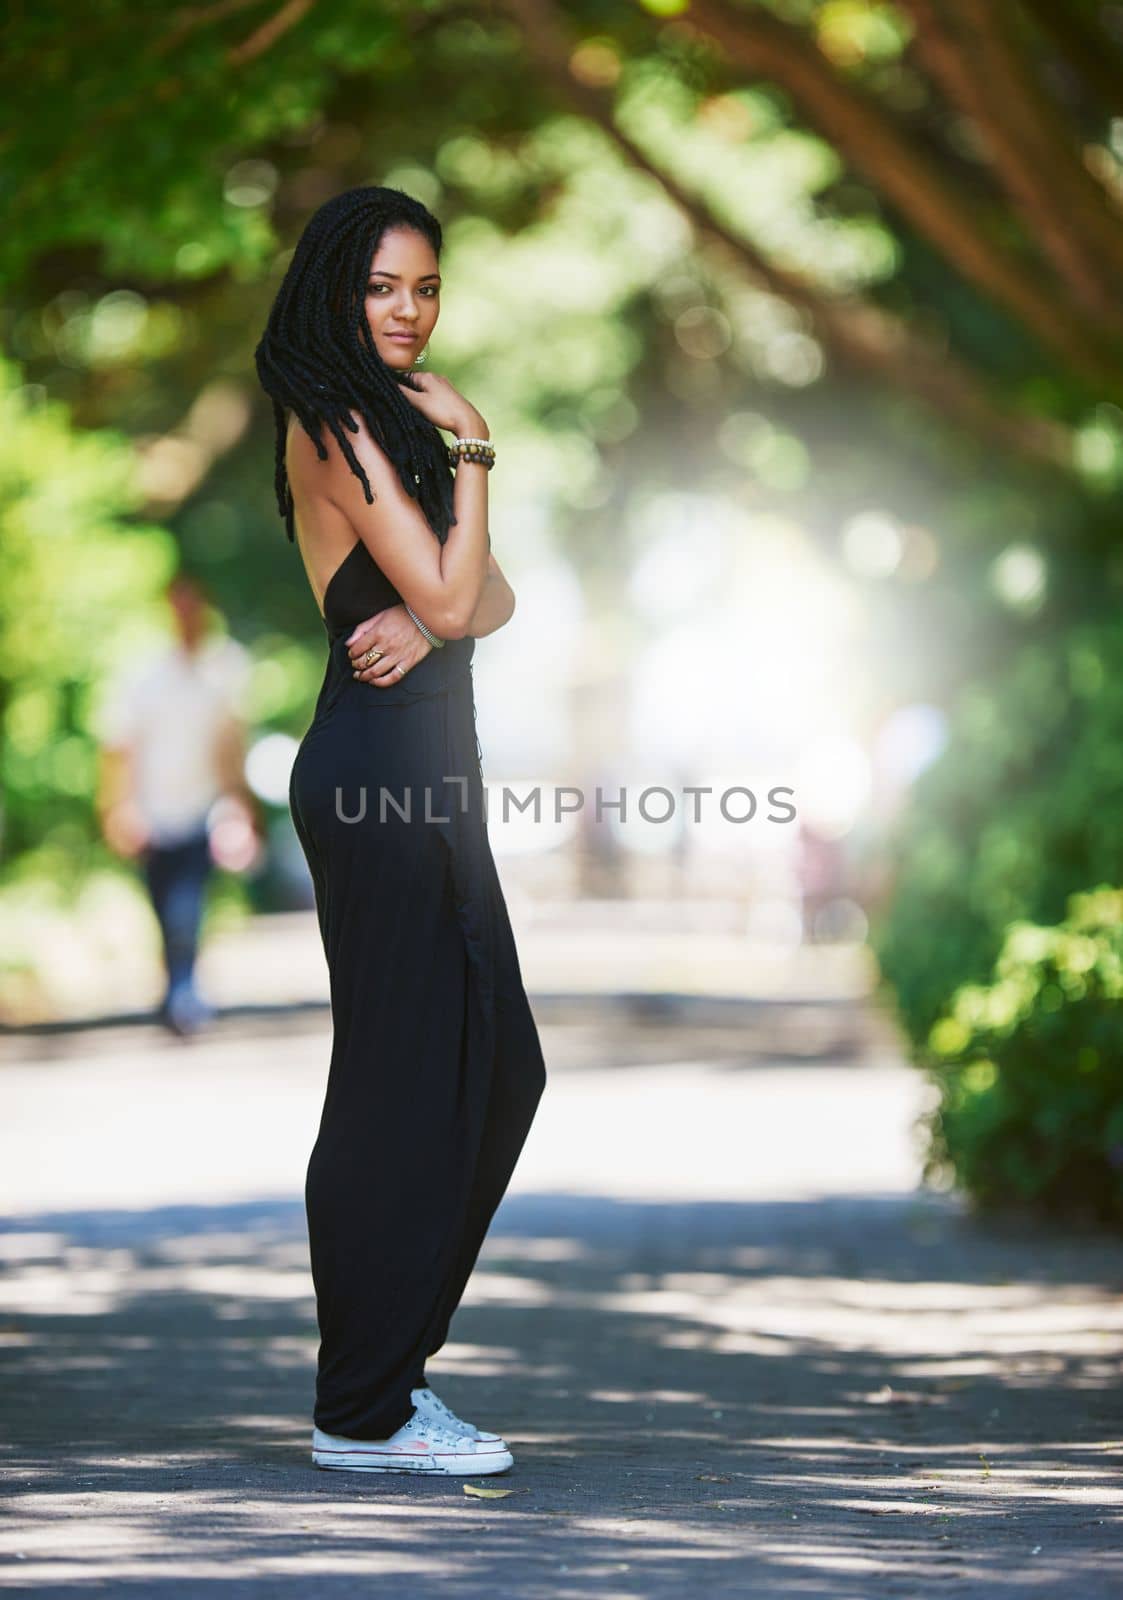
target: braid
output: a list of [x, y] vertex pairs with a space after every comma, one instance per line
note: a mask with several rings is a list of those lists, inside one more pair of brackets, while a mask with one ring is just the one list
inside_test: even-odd
[[321, 206], [308, 222], [296, 246], [254, 356], [259, 382], [271, 399], [276, 431], [274, 491], [290, 542], [295, 540], [293, 499], [286, 469], [287, 407], [291, 409], [312, 440], [322, 461], [329, 456], [321, 434], [326, 423], [354, 474], [360, 479], [367, 504], [374, 503], [370, 484], [347, 435], [359, 430], [350, 413], [357, 412], [396, 468], [408, 494], [416, 499], [442, 545], [454, 521], [453, 478], [441, 432], [401, 392], [401, 387], [415, 388], [409, 374], [390, 367], [376, 351], [364, 310], [370, 259], [386, 229], [408, 226], [426, 237], [439, 257], [442, 240], [441, 225], [422, 203], [396, 189], [369, 185], [343, 192]]

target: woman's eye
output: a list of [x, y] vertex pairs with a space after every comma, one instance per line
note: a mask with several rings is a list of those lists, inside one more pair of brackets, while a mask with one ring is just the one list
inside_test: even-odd
[[[439, 287], [427, 286], [420, 291], [430, 297], [434, 297], [439, 294]], [[390, 285], [379, 283], [368, 285], [368, 293], [372, 294], [379, 289], [388, 289]]]

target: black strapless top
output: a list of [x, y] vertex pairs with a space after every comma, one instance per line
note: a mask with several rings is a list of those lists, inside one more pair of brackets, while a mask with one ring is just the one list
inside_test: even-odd
[[442, 647], [434, 647], [408, 670], [401, 681], [378, 688], [355, 680], [345, 640], [355, 626], [381, 610], [403, 603], [403, 597], [378, 565], [363, 540], [359, 539], [331, 576], [323, 597], [323, 620], [330, 644], [325, 679], [317, 706], [317, 713], [335, 703], [341, 693], [352, 691], [376, 697], [370, 704], [400, 704], [445, 691], [459, 678], [469, 674], [476, 642], [472, 636], [447, 640]]
[[374, 559], [361, 537], [337, 568], [329, 581], [323, 597], [323, 619], [330, 639], [349, 634], [356, 625], [378, 611], [403, 602], [402, 597]]

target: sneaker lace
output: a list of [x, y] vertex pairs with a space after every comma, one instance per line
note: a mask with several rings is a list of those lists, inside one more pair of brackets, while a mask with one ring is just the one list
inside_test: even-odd
[[464, 1437], [458, 1431], [431, 1417], [418, 1415], [413, 1419], [415, 1432], [434, 1444], [461, 1446], [465, 1443]]
[[425, 1391], [430, 1408], [437, 1410], [441, 1415], [448, 1420], [448, 1425], [460, 1429], [467, 1425], [433, 1390], [429, 1389]]

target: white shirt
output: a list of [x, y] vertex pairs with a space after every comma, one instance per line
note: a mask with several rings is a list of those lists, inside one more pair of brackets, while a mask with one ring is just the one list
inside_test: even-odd
[[230, 716], [242, 717], [251, 663], [247, 650], [227, 636], [210, 636], [189, 653], [179, 642], [121, 670], [103, 705], [98, 728], [104, 745], [129, 747], [134, 758], [137, 801], [155, 844], [174, 844], [200, 831], [222, 788], [218, 758], [218, 735]]

